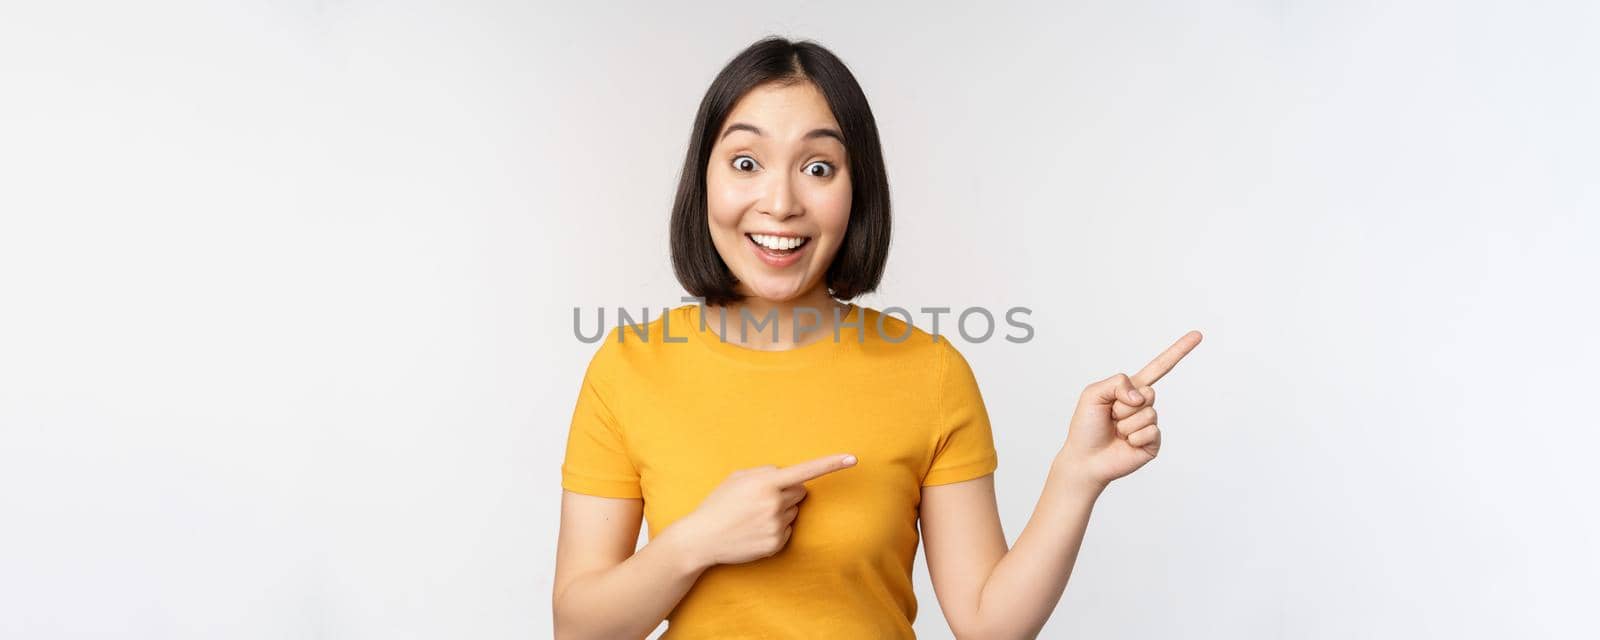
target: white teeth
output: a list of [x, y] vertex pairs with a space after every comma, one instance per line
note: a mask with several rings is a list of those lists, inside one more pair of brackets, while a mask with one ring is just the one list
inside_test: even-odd
[[761, 234], [749, 234], [749, 236], [758, 244], [766, 248], [776, 250], [788, 250], [798, 247], [806, 242], [808, 238], [785, 237]]

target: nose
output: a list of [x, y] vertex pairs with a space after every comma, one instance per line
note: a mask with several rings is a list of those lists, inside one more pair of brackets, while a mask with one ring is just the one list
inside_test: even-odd
[[767, 185], [767, 191], [758, 206], [758, 211], [779, 220], [783, 220], [802, 213], [799, 200], [793, 190], [793, 181], [788, 172], [772, 172]]

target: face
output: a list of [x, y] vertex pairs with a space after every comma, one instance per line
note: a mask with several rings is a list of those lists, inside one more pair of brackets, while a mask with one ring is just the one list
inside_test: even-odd
[[713, 148], [707, 169], [708, 222], [715, 247], [740, 284], [735, 289], [742, 294], [776, 302], [795, 300], [824, 285], [827, 269], [838, 250], [848, 223], [851, 206], [851, 180], [840, 128], [821, 93], [808, 81], [785, 86], [771, 83], [753, 88], [730, 110]]

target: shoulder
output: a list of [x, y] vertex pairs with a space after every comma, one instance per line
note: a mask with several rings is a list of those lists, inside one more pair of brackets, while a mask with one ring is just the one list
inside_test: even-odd
[[689, 340], [688, 333], [692, 328], [691, 305], [683, 305], [675, 308], [641, 309], [631, 311], [616, 309], [602, 316], [601, 321], [610, 325], [604, 336], [596, 343], [588, 365], [588, 373], [591, 377], [612, 378], [646, 370], [664, 357], [664, 352]]
[[[967, 367], [966, 360], [958, 346], [953, 343], [944, 326], [935, 327], [931, 324], [917, 324], [925, 320], [900, 307], [889, 307], [883, 310], [861, 305], [863, 341], [864, 351], [872, 355], [907, 361], [922, 367], [931, 376], [940, 377], [953, 366]], [[943, 318], [946, 323], [951, 319]]]

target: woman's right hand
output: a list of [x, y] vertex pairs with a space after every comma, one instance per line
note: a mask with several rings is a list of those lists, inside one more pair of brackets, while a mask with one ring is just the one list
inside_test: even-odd
[[674, 524], [697, 563], [706, 566], [743, 563], [774, 555], [785, 547], [792, 533], [792, 524], [807, 493], [804, 482], [853, 466], [856, 462], [855, 456], [835, 454], [785, 467], [766, 465], [734, 471], [709, 494], [695, 510]]

